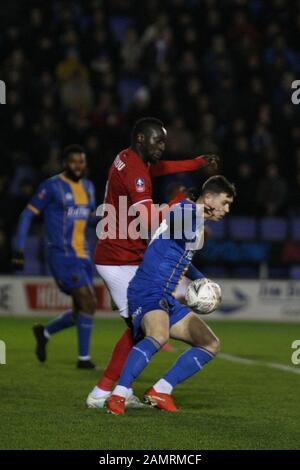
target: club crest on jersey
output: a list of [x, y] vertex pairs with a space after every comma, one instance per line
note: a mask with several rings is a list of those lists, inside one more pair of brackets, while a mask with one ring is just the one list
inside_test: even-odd
[[38, 198], [41, 200], [43, 200], [46, 195], [46, 189], [42, 189], [38, 194]]
[[65, 198], [68, 202], [69, 201], [73, 200], [73, 196], [72, 193], [67, 193], [65, 194]]
[[136, 179], [135, 182], [136, 191], [139, 192], [144, 192], [145, 190], [145, 184], [144, 179], [139, 177], [139, 178]]

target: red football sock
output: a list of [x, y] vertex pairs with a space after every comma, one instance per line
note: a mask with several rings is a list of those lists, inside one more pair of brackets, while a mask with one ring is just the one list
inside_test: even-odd
[[123, 334], [116, 344], [114, 348], [112, 353], [111, 358], [106, 368], [97, 385], [100, 388], [107, 391], [112, 391], [114, 383], [118, 380], [129, 353], [133, 346], [132, 334], [130, 329], [127, 329]]

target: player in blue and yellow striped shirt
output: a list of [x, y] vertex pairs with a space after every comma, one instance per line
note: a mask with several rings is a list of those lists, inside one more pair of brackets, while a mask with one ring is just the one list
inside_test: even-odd
[[84, 151], [79, 145], [71, 145], [63, 151], [63, 172], [42, 182], [37, 191], [21, 214], [16, 234], [14, 245], [15, 252], [13, 262], [17, 270], [24, 266], [24, 251], [26, 239], [33, 217], [43, 212], [48, 251], [48, 261], [50, 269], [57, 284], [62, 291], [72, 296], [73, 302], [73, 308], [45, 326], [35, 324], [34, 331], [37, 342], [36, 354], [41, 362], [46, 361], [46, 345], [51, 335], [66, 328], [76, 325], [78, 333], [79, 355], [77, 366], [81, 368], [94, 368], [94, 364], [90, 361], [89, 348], [94, 314], [96, 307], [96, 299], [93, 284], [93, 265], [91, 261], [85, 234], [86, 225], [90, 222], [95, 222], [95, 204], [94, 187], [91, 181], [84, 177], [86, 169], [86, 156]]

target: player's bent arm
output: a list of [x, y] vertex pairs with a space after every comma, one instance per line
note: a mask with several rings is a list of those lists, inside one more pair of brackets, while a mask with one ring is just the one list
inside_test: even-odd
[[23, 251], [24, 249], [27, 237], [31, 224], [32, 220], [34, 216], [39, 214], [39, 211], [31, 205], [29, 204], [22, 212], [20, 216], [16, 232], [14, 243], [14, 249], [17, 251]]
[[185, 274], [185, 276], [189, 279], [193, 281], [197, 279], [200, 279], [205, 277], [202, 272], [201, 272], [191, 263], [188, 269]]
[[33, 217], [40, 212], [37, 209], [30, 205], [28, 205], [23, 211], [20, 216], [15, 236], [13, 244], [13, 248], [12, 265], [14, 269], [18, 270], [22, 270], [24, 266], [24, 249], [27, 237]]
[[[31, 222], [34, 216], [39, 214], [44, 211], [47, 206], [50, 202], [52, 198], [53, 193], [51, 180], [47, 180], [41, 183], [37, 191], [33, 196], [28, 204], [21, 214], [18, 225], [13, 246], [15, 253], [21, 257], [24, 249], [28, 232], [30, 228]], [[15, 257], [14, 255], [13, 262], [14, 266], [18, 269], [19, 265], [14, 262]]]

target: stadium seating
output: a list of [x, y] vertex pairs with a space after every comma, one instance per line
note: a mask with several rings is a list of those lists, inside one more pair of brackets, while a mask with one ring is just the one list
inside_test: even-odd
[[226, 238], [226, 219], [225, 219], [216, 223], [208, 222], [204, 225], [208, 228], [208, 234], [214, 239], [218, 240], [222, 240]]
[[291, 220], [291, 232], [292, 240], [296, 241], [300, 241], [300, 217], [293, 217]]
[[266, 217], [261, 220], [260, 225], [260, 236], [262, 240], [269, 241], [284, 241], [287, 236], [288, 223], [285, 218], [275, 217]]
[[[268, 277], [273, 278], [280, 278], [287, 277], [291, 279], [300, 279], [300, 265], [290, 263], [299, 263], [292, 254], [287, 255], [287, 240], [294, 244], [296, 250], [300, 241], [300, 217], [285, 218], [281, 217], [265, 217], [260, 219], [253, 217], [229, 216], [228, 218], [216, 223], [207, 223], [208, 232], [205, 246], [199, 255], [199, 265], [209, 277], [226, 277], [257, 278], [259, 274], [259, 267], [261, 262], [269, 262]], [[39, 233], [28, 238], [26, 249], [25, 275], [51, 275], [46, 260], [45, 242]], [[87, 238], [91, 252], [95, 249], [96, 237], [94, 227], [88, 227]], [[227, 267], [224, 262], [229, 263]]]
[[256, 238], [257, 230], [257, 225], [255, 217], [237, 217], [233, 216], [228, 220], [229, 232], [229, 238], [233, 240], [253, 240]]
[[300, 265], [294, 265], [290, 267], [289, 275], [290, 279], [296, 280], [300, 280]]

